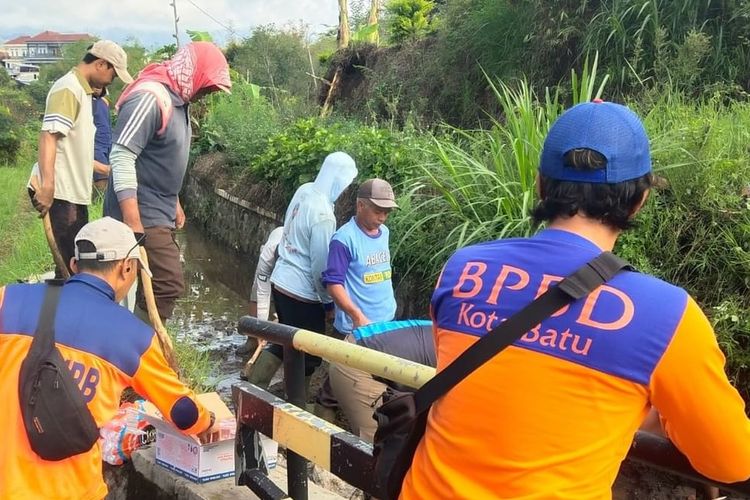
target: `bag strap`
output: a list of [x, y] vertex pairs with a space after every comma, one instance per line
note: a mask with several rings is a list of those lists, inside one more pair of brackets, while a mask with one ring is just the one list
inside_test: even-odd
[[33, 340], [29, 349], [29, 354], [47, 353], [54, 348], [55, 342], [54, 322], [61, 293], [62, 287], [58, 281], [48, 280], [43, 302], [40, 312], [37, 326]]
[[552, 314], [574, 301], [584, 297], [625, 268], [632, 269], [629, 263], [609, 252], [603, 252], [556, 285], [550, 288], [531, 303], [482, 337], [451, 363], [423, 385], [415, 394], [415, 402], [417, 415], [426, 410], [439, 398], [482, 365]]

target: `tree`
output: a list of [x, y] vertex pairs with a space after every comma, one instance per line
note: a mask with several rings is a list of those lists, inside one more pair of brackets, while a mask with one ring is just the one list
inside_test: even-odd
[[150, 60], [155, 62], [159, 62], [164, 61], [171, 58], [175, 54], [177, 50], [177, 46], [173, 43], [174, 44], [167, 44], [157, 49], [157, 50], [150, 54]]
[[[379, 0], [371, 0], [370, 11], [369, 10], [368, 23], [367, 21], [368, 26], [378, 26], [378, 16], [379, 12], [380, 4]], [[369, 42], [378, 45], [379, 43], [379, 31], [375, 28], [370, 35]]]
[[339, 8], [339, 24], [337, 41], [338, 39], [338, 48], [341, 49], [348, 47], [350, 39], [349, 17], [348, 10], [348, 0], [338, 0]]
[[431, 0], [390, 0], [386, 7], [389, 17], [387, 29], [390, 41], [398, 44], [410, 40], [415, 40], [425, 36], [433, 31], [430, 15], [435, 7], [435, 2]]
[[306, 29], [304, 25], [280, 29], [273, 25], [258, 26], [250, 36], [238, 44], [234, 43], [227, 46], [226, 57], [231, 67], [250, 82], [271, 90], [271, 98], [278, 100], [279, 92], [302, 96], [307, 96], [311, 86], [311, 78], [305, 74], [309, 69], [309, 58], [305, 43]]

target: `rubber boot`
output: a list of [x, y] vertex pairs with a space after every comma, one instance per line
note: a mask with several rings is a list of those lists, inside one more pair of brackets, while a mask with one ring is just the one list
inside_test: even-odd
[[314, 403], [314, 409], [313, 413], [317, 416], [331, 423], [336, 423], [336, 409], [324, 406], [318, 403]]
[[142, 309], [137, 305], [134, 306], [133, 314], [147, 324], [153, 326], [151, 323], [148, 312], [146, 310]]
[[245, 355], [250, 354], [254, 352], [258, 344], [256, 337], [248, 336], [246, 341], [242, 346], [237, 347], [236, 352], [239, 355]]
[[[152, 324], [148, 312], [142, 309], [137, 305], [134, 306], [133, 314], [137, 316], [140, 319], [153, 328], [156, 326]], [[162, 326], [166, 327], [168, 319], [163, 317], [160, 317], [161, 322]]]
[[273, 377], [282, 364], [282, 360], [267, 350], [263, 350], [253, 364], [244, 366], [243, 372], [248, 382], [264, 389], [267, 389]]

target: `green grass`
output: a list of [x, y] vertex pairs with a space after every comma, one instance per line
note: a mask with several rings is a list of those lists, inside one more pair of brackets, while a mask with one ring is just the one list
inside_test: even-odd
[[[41, 220], [31, 204], [26, 190], [26, 186], [35, 157], [35, 152], [26, 146], [14, 165], [0, 166], [0, 283], [7, 284], [51, 271], [54, 267], [45, 236]], [[89, 219], [93, 220], [102, 217], [102, 205], [99, 201], [89, 207]]]
[[33, 152], [25, 149], [13, 166], [0, 167], [0, 283], [6, 284], [48, 271], [53, 268], [51, 256], [48, 249], [41, 221], [31, 205], [25, 188], [30, 172], [30, 168], [33, 163]]
[[198, 393], [213, 391], [216, 389], [216, 378], [212, 376], [215, 371], [215, 361], [211, 359], [209, 351], [201, 351], [187, 341], [178, 339], [176, 333], [173, 328], [168, 327], [168, 332], [172, 339], [175, 350], [176, 363], [179, 368], [179, 376], [182, 381]]

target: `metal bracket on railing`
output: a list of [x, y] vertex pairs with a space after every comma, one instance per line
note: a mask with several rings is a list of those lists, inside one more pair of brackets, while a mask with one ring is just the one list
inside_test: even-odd
[[268, 468], [262, 450], [262, 446], [259, 432], [238, 422], [235, 444], [235, 472], [236, 484], [240, 486], [246, 486], [262, 500], [280, 500], [290, 497], [268, 478]]
[[286, 493], [277, 486], [265, 473], [258, 469], [249, 469], [242, 472], [239, 478], [240, 484], [248, 486], [249, 489], [262, 500], [281, 500], [290, 498]]

